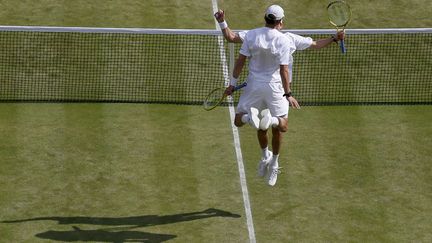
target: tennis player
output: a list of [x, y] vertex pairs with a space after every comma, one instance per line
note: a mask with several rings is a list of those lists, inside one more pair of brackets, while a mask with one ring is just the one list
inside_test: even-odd
[[[265, 13], [266, 26], [248, 31], [244, 36], [243, 42], [238, 59], [236, 61], [229, 87], [225, 91], [227, 95], [231, 95], [247, 59], [249, 59], [249, 72], [247, 80], [248, 84], [244, 89], [239, 101], [235, 118], [235, 125], [240, 127], [248, 123], [252, 125], [257, 131], [258, 142], [263, 151], [263, 156], [258, 167], [258, 176], [264, 176], [268, 170], [267, 183], [273, 187], [276, 183], [279, 170], [278, 159], [281, 145], [282, 133], [287, 130], [287, 123], [289, 103], [295, 108], [300, 108], [298, 102], [291, 94], [289, 79], [289, 66], [293, 62], [291, 53], [295, 46], [292, 40], [285, 35], [280, 30], [283, 25], [284, 11], [280, 6], [276, 5], [269, 6]], [[272, 144], [273, 152], [269, 151], [268, 146], [268, 139], [267, 130], [272, 126]]]
[[[241, 126], [245, 123], [249, 122], [254, 127], [258, 129], [258, 138], [262, 152], [262, 157], [259, 163], [258, 170], [258, 176], [264, 176], [268, 171], [268, 184], [273, 186], [276, 182], [278, 173], [278, 160], [281, 143], [282, 133], [287, 131], [288, 115], [288, 107], [284, 115], [277, 114], [267, 109], [261, 110], [261, 121], [257, 115], [260, 112], [254, 107], [246, 114], [244, 109], [239, 106], [243, 103], [239, 103], [239, 105], [236, 116], [236, 125]], [[281, 79], [284, 91], [283, 95], [289, 102], [293, 108], [300, 108], [299, 104], [292, 95], [289, 85], [292, 80], [292, 68], [293, 64], [292, 55], [296, 50], [315, 49], [320, 49], [328, 46], [332, 43], [344, 39], [344, 31], [338, 31], [335, 35], [315, 41], [309, 37], [303, 37], [286, 31], [285, 36], [290, 40], [285, 44], [289, 47], [291, 61], [288, 62], [288, 69], [286, 72], [286, 65], [281, 65], [280, 68]], [[225, 18], [225, 14], [223, 10], [219, 10], [214, 15], [220, 26], [225, 39], [229, 42], [239, 43], [243, 43], [247, 35], [248, 31], [243, 31], [236, 33], [229, 28]], [[271, 14], [280, 18], [280, 26], [274, 28], [278, 30], [282, 29], [283, 9], [278, 6], [272, 6], [267, 9], [265, 16], [266, 23], [268, 24], [268, 19]], [[272, 139], [273, 153], [268, 149], [268, 143], [267, 128], [271, 125], [273, 135]], [[284, 77], [288, 72], [288, 82], [284, 81]], [[243, 59], [241, 55], [238, 61], [241, 66]], [[230, 93], [231, 85], [226, 92]], [[247, 82], [251, 82], [250, 75]], [[234, 74], [239, 71], [234, 70]], [[256, 127], [259, 122], [259, 128]]]

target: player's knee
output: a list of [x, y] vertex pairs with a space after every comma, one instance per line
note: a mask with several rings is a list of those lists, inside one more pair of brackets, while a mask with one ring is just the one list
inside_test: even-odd
[[283, 125], [279, 126], [279, 131], [282, 132], [287, 132], [288, 128], [288, 126], [286, 125]]
[[235, 119], [234, 120], [234, 124], [236, 127], [240, 127], [244, 125], [244, 124], [241, 119], [241, 115], [236, 115]]
[[244, 122], [243, 124], [241, 120], [239, 121], [236, 119], [235, 118], [234, 124], [236, 127], [240, 127], [244, 125]]
[[287, 119], [283, 118], [279, 118], [279, 124], [278, 128], [280, 132], [287, 132], [288, 128], [288, 123]]

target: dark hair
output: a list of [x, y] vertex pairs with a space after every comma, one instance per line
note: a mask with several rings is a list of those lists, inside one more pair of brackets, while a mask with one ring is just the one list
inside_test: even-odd
[[265, 18], [266, 24], [273, 25], [274, 25], [280, 22], [282, 20], [276, 20], [276, 16], [272, 14], [268, 14], [270, 15], [265, 15], [264, 20]]

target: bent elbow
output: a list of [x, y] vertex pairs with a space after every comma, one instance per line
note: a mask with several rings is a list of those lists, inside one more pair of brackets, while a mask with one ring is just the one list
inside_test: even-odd
[[237, 42], [236, 41], [236, 36], [234, 35], [227, 35], [225, 38], [228, 42], [233, 43]]
[[312, 44], [307, 48], [310, 49], [319, 49], [317, 42], [313, 41]]

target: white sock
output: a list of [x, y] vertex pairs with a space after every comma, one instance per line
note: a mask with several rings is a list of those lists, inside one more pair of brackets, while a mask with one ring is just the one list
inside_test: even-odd
[[279, 125], [279, 119], [276, 117], [272, 117], [271, 119], [271, 123], [273, 127], [275, 127]]
[[241, 121], [245, 124], [250, 122], [250, 118], [248, 114], [244, 114], [241, 118]]
[[276, 154], [273, 154], [273, 158], [270, 166], [274, 167], [272, 168], [277, 168], [279, 167], [278, 162], [278, 160], [279, 154], [275, 155]]
[[267, 146], [266, 148], [262, 149], [262, 156], [263, 158], [267, 158], [268, 156], [269, 150]]

